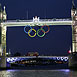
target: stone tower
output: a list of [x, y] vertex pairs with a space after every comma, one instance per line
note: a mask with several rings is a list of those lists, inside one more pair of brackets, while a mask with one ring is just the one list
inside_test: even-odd
[[5, 56], [6, 54], [6, 26], [3, 26], [2, 23], [4, 21], [6, 21], [7, 17], [5, 9], [5, 5], [4, 8], [4, 9], [3, 11], [0, 3], [0, 56]]
[[72, 24], [72, 51], [69, 56], [69, 64], [68, 62], [69, 67], [73, 68], [77, 68], [77, 8], [75, 8], [74, 0], [72, 0], [72, 7], [71, 12]]
[[6, 13], [5, 8], [4, 6], [4, 10], [3, 12], [2, 8], [0, 3], [0, 68], [6, 68], [6, 27], [2, 25], [2, 22], [6, 20]]
[[0, 3], [0, 57], [2, 54], [2, 49], [1, 38], [2, 34], [1, 36], [2, 32], [2, 28], [1, 26], [2, 18], [2, 8]]
[[72, 23], [72, 52], [77, 52], [77, 8], [75, 8], [74, 0], [72, 0], [72, 7], [71, 11]]

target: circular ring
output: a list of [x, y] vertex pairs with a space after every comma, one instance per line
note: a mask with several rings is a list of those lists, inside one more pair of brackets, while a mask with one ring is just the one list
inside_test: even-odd
[[[40, 28], [42, 29], [38, 29], [37, 31], [37, 35], [40, 37], [42, 37], [46, 34], [45, 33], [44, 29]], [[40, 30], [41, 31], [43, 31], [44, 33], [41, 35], [39, 35]]]
[[32, 27], [28, 25], [24, 27], [24, 31], [24, 32], [28, 34], [28, 31], [25, 30], [27, 28], [25, 27], [30, 27], [30, 29], [31, 29], [29, 33], [32, 31]]
[[[35, 37], [36, 35], [36, 30], [35, 29], [31, 29], [28, 31], [28, 35], [31, 37]], [[35, 32], [35, 34], [33, 36], [30, 34], [31, 30]]]
[[42, 27], [47, 26], [48, 28], [48, 30], [46, 32], [42, 30], [42, 32], [47, 33], [48, 33], [50, 29], [48, 25], [44, 25], [40, 28], [44, 28]]

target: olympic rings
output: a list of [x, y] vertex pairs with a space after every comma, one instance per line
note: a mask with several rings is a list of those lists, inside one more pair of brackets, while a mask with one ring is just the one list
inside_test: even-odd
[[[35, 29], [31, 29], [28, 31], [28, 35], [31, 37], [35, 37], [36, 35], [36, 30]], [[31, 30], [35, 32], [35, 34], [33, 36], [30, 34]]]
[[24, 31], [24, 32], [28, 34], [28, 31], [25, 30], [27, 28], [25, 27], [30, 27], [31, 31], [30, 29], [30, 33], [32, 31], [32, 27], [28, 25], [24, 27]]
[[[45, 33], [48, 33], [50, 29], [48, 25], [43, 25], [41, 28], [36, 31], [37, 30], [33, 29], [30, 25], [28, 25], [24, 27], [24, 32], [26, 33], [31, 37], [35, 37], [36, 35], [36, 34], [40, 37], [46, 36], [45, 35]], [[43, 26], [47, 26], [48, 28], [48, 30], [46, 32], [43, 28], [45, 27]], [[26, 28], [27, 27], [31, 28], [30, 29], [30, 30], [27, 31]], [[32, 31], [36, 32], [32, 35], [31, 34]], [[42, 32], [40, 35], [41, 30]], [[39, 25], [39, 27], [40, 27], [40, 26]]]
[[47, 33], [48, 33], [50, 29], [48, 25], [44, 25], [40, 28], [44, 28], [42, 27], [47, 26], [48, 28], [48, 30], [46, 32], [42, 30], [42, 32]]
[[[46, 34], [45, 33], [44, 29], [40, 28], [42, 29], [38, 29], [37, 31], [37, 35], [40, 37], [42, 37]], [[44, 33], [41, 35], [39, 35], [40, 30], [41, 31], [43, 31]]]

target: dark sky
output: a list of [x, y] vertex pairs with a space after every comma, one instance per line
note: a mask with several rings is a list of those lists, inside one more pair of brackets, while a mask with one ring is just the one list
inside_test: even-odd
[[[71, 27], [69, 26], [58, 26], [54, 25], [56, 26], [50, 26], [50, 29], [49, 33], [47, 33], [45, 37], [41, 38], [40, 39], [37, 35], [35, 38], [30, 38], [26, 33], [25, 35], [24, 28], [25, 27], [8, 27], [7, 32], [7, 52], [10, 49], [12, 53], [15, 53], [17, 51], [22, 53], [23, 54], [27, 53], [29, 51], [38, 51], [41, 55], [44, 54], [50, 55], [48, 54], [57, 55], [66, 55], [69, 49], [70, 49], [71, 43]], [[27, 19], [27, 11], [28, 13], [28, 19], [32, 19], [33, 16], [39, 16], [41, 18], [71, 18], [71, 14], [72, 0], [0, 0], [0, 2], [2, 5], [3, 7], [5, 4], [6, 8], [7, 16], [8, 20], [13, 19]], [[77, 3], [77, 1], [75, 0], [75, 6]]]
[[29, 18], [33, 18], [31, 17], [38, 15], [36, 16], [40, 16], [40, 18], [45, 18], [45, 16], [48, 18], [66, 18], [70, 17], [70, 12], [71, 6], [72, 2], [71, 4], [72, 0], [0, 0], [0, 4], [1, 2], [3, 7], [5, 4], [8, 16], [8, 19], [26, 19], [27, 17], [26, 16], [27, 10], [29, 14]]

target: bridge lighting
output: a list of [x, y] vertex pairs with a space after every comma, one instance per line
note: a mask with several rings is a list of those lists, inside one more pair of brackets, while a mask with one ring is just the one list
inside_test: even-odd
[[57, 60], [60, 60], [60, 57], [57, 57]]
[[7, 58], [7, 62], [10, 63], [17, 61], [17, 58]]
[[65, 58], [61, 57], [61, 61], [65, 60], [63, 59]]
[[70, 55], [71, 51], [71, 46], [70, 49], [68, 52]]
[[7, 62], [11, 61], [10, 60], [10, 58], [7, 58]]
[[68, 61], [68, 57], [66, 57], [65, 56], [64, 61]]
[[68, 69], [66, 70], [64, 71], [66, 72], [70, 72], [70, 70]]
[[66, 73], [71, 71], [68, 69], [62, 69], [58, 71], [60, 71], [66, 72]]
[[71, 51], [71, 50], [69, 50], [68, 52], [70, 55]]

